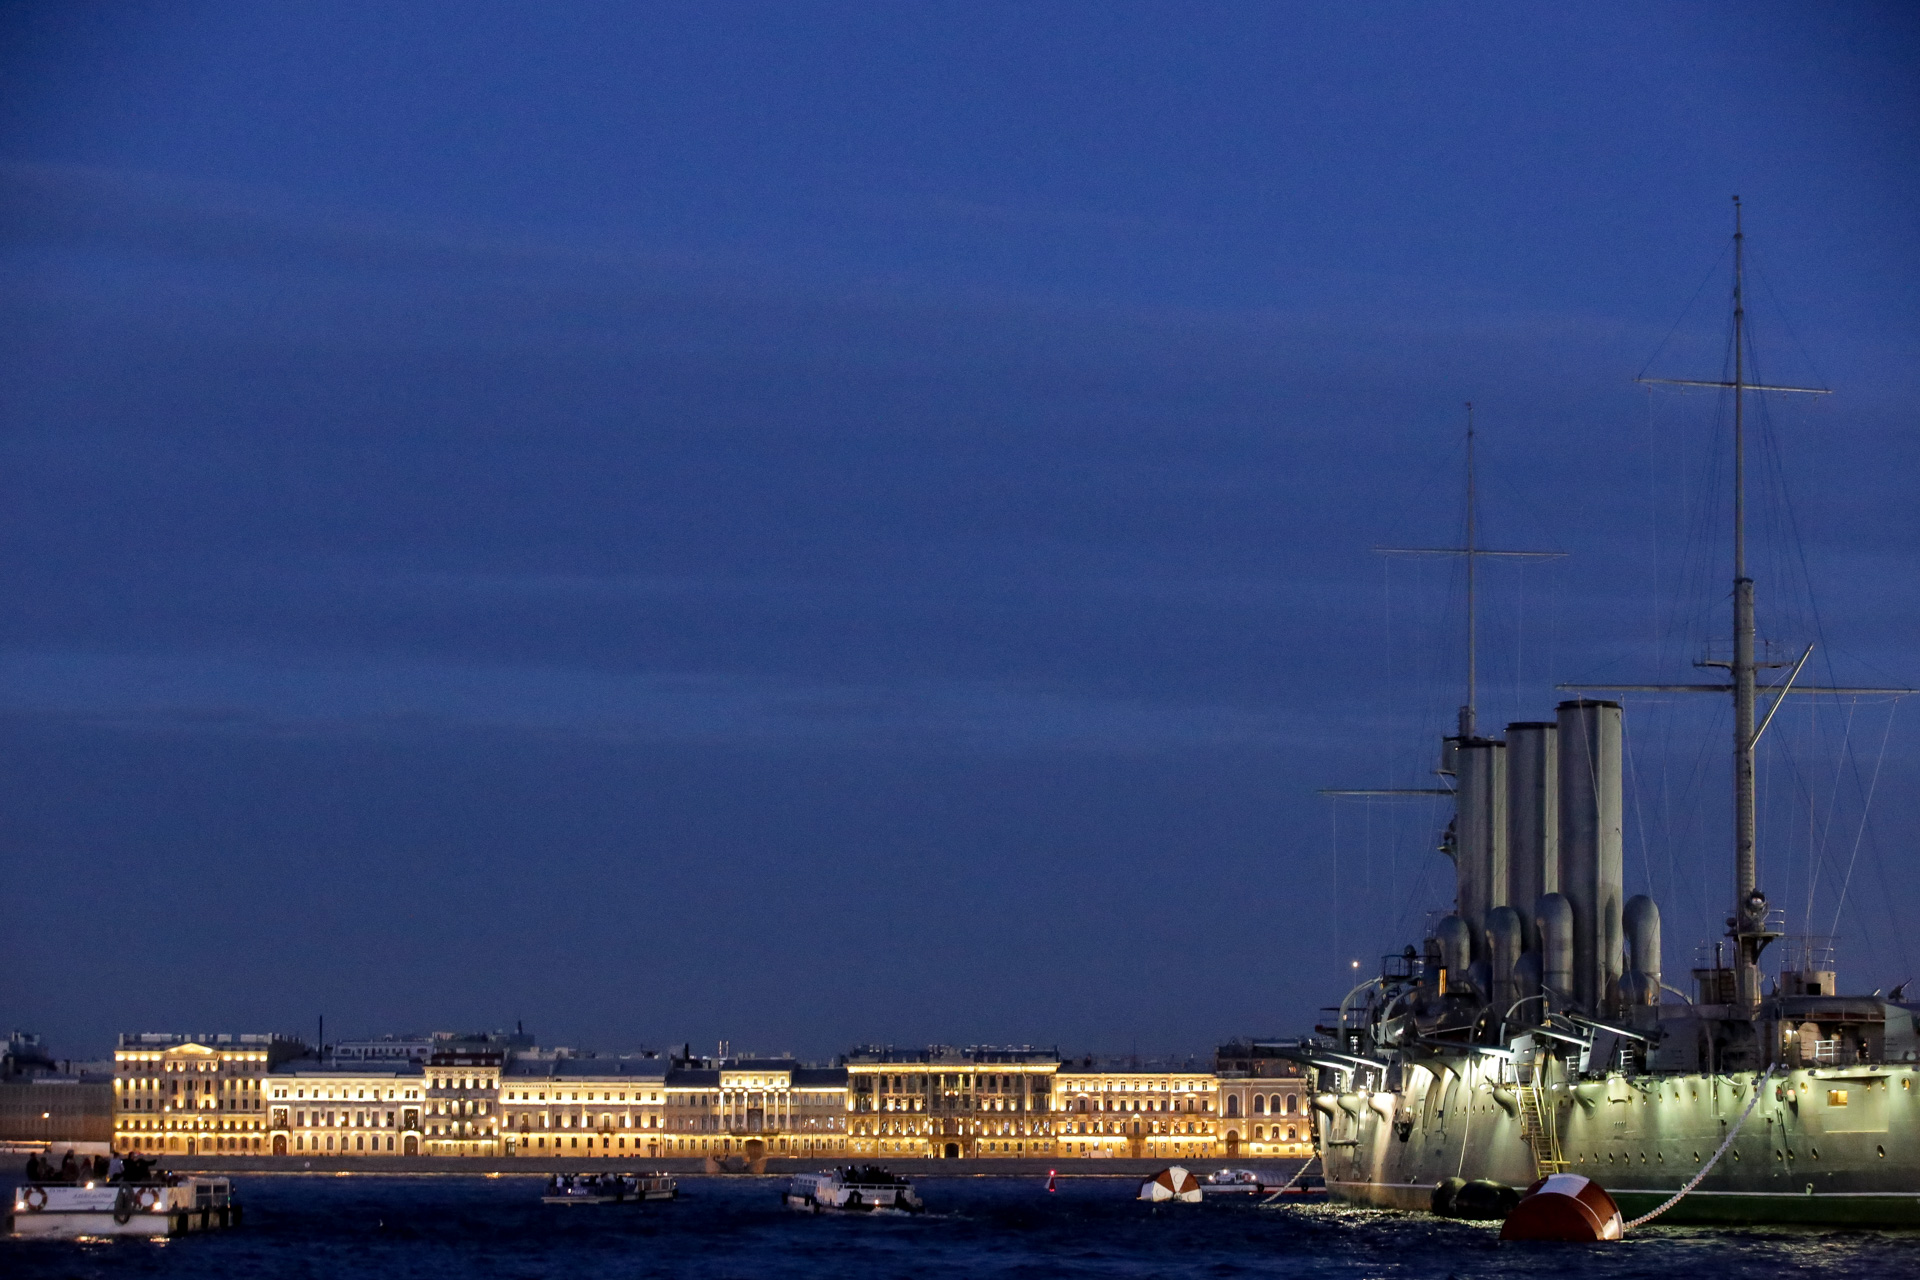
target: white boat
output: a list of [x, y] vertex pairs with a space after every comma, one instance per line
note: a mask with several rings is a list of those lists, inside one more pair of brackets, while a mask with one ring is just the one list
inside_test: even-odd
[[1204, 1195], [1211, 1196], [1242, 1194], [1258, 1194], [1280, 1186], [1276, 1181], [1271, 1187], [1263, 1182], [1258, 1171], [1246, 1169], [1223, 1169], [1208, 1175], [1202, 1184]]
[[239, 1226], [242, 1211], [227, 1177], [181, 1177], [160, 1181], [130, 1182], [33, 1182], [14, 1187], [10, 1203], [9, 1228], [13, 1235], [64, 1238], [118, 1235], [160, 1237]]
[[557, 1174], [549, 1178], [542, 1203], [573, 1205], [632, 1203], [677, 1199], [677, 1181], [670, 1175], [662, 1173], [597, 1173]]
[[860, 1168], [848, 1167], [836, 1170], [793, 1175], [782, 1195], [783, 1203], [792, 1208], [816, 1213], [827, 1212], [914, 1214], [923, 1211], [924, 1205], [908, 1179], [870, 1165]]

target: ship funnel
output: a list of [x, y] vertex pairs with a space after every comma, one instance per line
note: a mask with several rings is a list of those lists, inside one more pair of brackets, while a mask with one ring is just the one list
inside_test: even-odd
[[1440, 948], [1442, 964], [1446, 970], [1449, 986], [1468, 978], [1472, 960], [1472, 934], [1466, 922], [1456, 915], [1449, 915], [1442, 920], [1436, 930], [1436, 938]]
[[1537, 901], [1535, 926], [1540, 942], [1540, 980], [1549, 993], [1563, 1000], [1568, 997], [1573, 987], [1574, 951], [1574, 908], [1566, 896], [1557, 892], [1544, 895]]
[[[1545, 722], [1509, 723], [1506, 735], [1508, 902], [1527, 912], [1542, 895], [1559, 891], [1558, 768], [1558, 725]], [[1530, 917], [1522, 915], [1523, 947], [1530, 951], [1540, 945]]]
[[[1514, 967], [1514, 1001], [1529, 1000], [1542, 994], [1542, 953], [1537, 949], [1528, 951], [1520, 956]], [[1542, 1011], [1528, 1006], [1514, 1012], [1512, 1021], [1519, 1025], [1530, 1025], [1541, 1017]]]
[[1460, 739], [1456, 756], [1456, 841], [1457, 911], [1470, 930], [1476, 958], [1485, 958], [1483, 933], [1489, 911], [1508, 902], [1506, 743], [1480, 738]]
[[1661, 944], [1660, 921], [1657, 904], [1647, 895], [1636, 895], [1626, 902], [1623, 912], [1624, 930], [1628, 955], [1627, 970], [1621, 981], [1621, 1002], [1629, 1006], [1659, 1005], [1661, 997]]
[[1490, 984], [1494, 1005], [1503, 1012], [1520, 994], [1516, 989], [1515, 967], [1522, 953], [1524, 930], [1521, 914], [1509, 905], [1499, 905], [1488, 911], [1485, 933], [1490, 969]]
[[1577, 1005], [1590, 1013], [1598, 1012], [1613, 993], [1623, 967], [1621, 951], [1621, 916], [1623, 896], [1621, 752], [1621, 710], [1616, 702], [1581, 699], [1561, 703], [1558, 709], [1559, 892], [1573, 905], [1573, 995]]

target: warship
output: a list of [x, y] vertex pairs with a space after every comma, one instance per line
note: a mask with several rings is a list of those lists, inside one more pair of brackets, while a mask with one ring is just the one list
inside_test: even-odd
[[[1745, 402], [1763, 394], [1825, 394], [1825, 388], [1769, 386], [1748, 377], [1744, 247], [1737, 196], [1734, 205], [1730, 376], [1720, 380], [1640, 379], [1713, 389], [1731, 399], [1733, 495], [1731, 659], [1697, 664], [1723, 671], [1722, 683], [1568, 686], [1552, 720], [1508, 724], [1503, 737], [1482, 735], [1474, 713], [1472, 572], [1479, 556], [1557, 554], [1483, 550], [1475, 545], [1470, 415], [1466, 546], [1416, 550], [1464, 556], [1468, 586], [1467, 696], [1437, 769], [1455, 812], [1441, 847], [1455, 865], [1454, 911], [1355, 988], [1312, 1037], [1287, 1051], [1317, 1071], [1316, 1141], [1330, 1198], [1355, 1205], [1481, 1217], [1499, 1216], [1530, 1183], [1556, 1173], [1579, 1173], [1603, 1185], [1635, 1223], [1663, 1213], [1663, 1223], [1920, 1226], [1920, 1002], [1839, 992], [1830, 944], [1788, 937], [1756, 879], [1755, 749], [1781, 704], [1800, 694], [1903, 696], [1912, 689], [1815, 688], [1798, 680], [1811, 648], [1793, 663], [1756, 660], [1755, 585], [1747, 564]], [[1695, 963], [1688, 992], [1668, 983], [1657, 902], [1623, 891], [1622, 703], [1599, 695], [1632, 692], [1719, 694], [1733, 699], [1733, 898], [1725, 939]]]

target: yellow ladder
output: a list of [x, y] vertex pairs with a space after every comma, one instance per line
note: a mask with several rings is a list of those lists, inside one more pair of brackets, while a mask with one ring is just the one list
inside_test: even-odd
[[1528, 1144], [1533, 1157], [1536, 1179], [1563, 1171], [1568, 1167], [1561, 1150], [1556, 1127], [1551, 1121], [1548, 1110], [1550, 1104], [1537, 1084], [1527, 1083], [1516, 1086], [1523, 1137]]

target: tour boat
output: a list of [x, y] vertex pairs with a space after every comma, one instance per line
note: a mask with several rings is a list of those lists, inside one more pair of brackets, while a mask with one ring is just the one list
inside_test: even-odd
[[1209, 1175], [1200, 1183], [1205, 1197], [1237, 1195], [1255, 1195], [1299, 1197], [1325, 1195], [1324, 1179], [1316, 1175], [1309, 1175], [1305, 1166], [1283, 1182], [1254, 1170], [1244, 1169], [1223, 1169]]
[[783, 1203], [792, 1208], [811, 1212], [920, 1213], [925, 1207], [908, 1179], [871, 1165], [862, 1168], [848, 1167], [836, 1170], [794, 1175], [782, 1194]]
[[568, 1205], [633, 1203], [677, 1199], [677, 1182], [671, 1175], [660, 1173], [597, 1173], [557, 1174], [549, 1178], [542, 1203]]
[[239, 1226], [242, 1211], [227, 1177], [181, 1177], [174, 1179], [139, 1182], [32, 1182], [13, 1188], [8, 1226], [14, 1235], [65, 1238], [118, 1235], [160, 1237]]

